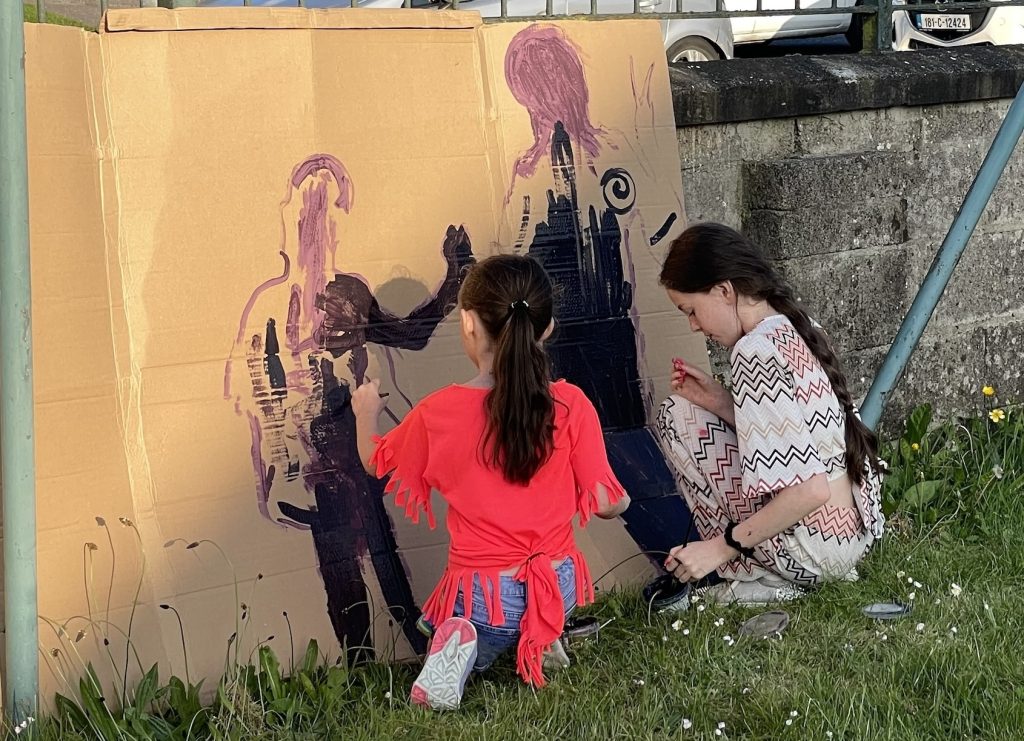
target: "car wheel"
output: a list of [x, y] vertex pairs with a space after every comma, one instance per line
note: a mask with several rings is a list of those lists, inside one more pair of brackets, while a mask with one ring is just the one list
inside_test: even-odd
[[711, 44], [702, 37], [693, 36], [681, 39], [673, 44], [667, 51], [668, 62], [681, 64], [719, 60], [723, 55]]

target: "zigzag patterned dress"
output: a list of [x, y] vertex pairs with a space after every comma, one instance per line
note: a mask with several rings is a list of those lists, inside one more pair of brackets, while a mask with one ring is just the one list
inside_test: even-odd
[[[661, 442], [702, 539], [707, 540], [722, 534], [729, 521], [741, 522], [763, 507], [778, 491], [824, 473], [831, 482], [847, 475], [845, 448], [845, 417], [823, 368], [785, 315], [774, 315], [765, 319], [734, 345], [731, 360], [736, 429], [722, 419], [674, 394], [659, 409], [658, 425]], [[851, 484], [854, 507], [823, 506], [792, 527], [755, 547], [755, 558], [740, 557], [718, 569], [726, 579], [812, 587], [826, 580], [856, 578], [855, 566], [882, 531], [884, 520], [880, 510], [880, 480], [870, 470], [862, 486]]]

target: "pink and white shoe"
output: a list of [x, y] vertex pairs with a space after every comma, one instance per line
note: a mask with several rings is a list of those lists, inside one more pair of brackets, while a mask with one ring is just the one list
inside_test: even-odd
[[464, 618], [454, 616], [444, 621], [436, 630], [431, 641], [423, 668], [413, 684], [410, 697], [412, 703], [437, 710], [454, 709], [459, 706], [467, 679], [471, 673], [477, 656], [477, 632], [472, 623]]

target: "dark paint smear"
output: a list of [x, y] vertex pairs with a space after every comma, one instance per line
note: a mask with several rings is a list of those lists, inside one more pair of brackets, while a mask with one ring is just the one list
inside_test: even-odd
[[[636, 330], [630, 314], [633, 286], [625, 279], [621, 250], [622, 237], [616, 214], [611, 208], [599, 212], [592, 206], [587, 209], [587, 225], [581, 224], [573, 149], [564, 127], [557, 122], [551, 142], [551, 159], [556, 188], [547, 191], [547, 220], [538, 224], [528, 253], [544, 266], [558, 287], [557, 330], [546, 345], [555, 377], [562, 377], [580, 387], [595, 405], [602, 424], [611, 467], [637, 503], [626, 514], [627, 529], [643, 550], [665, 550], [680, 543], [691, 519], [653, 433], [649, 430], [639, 370]], [[632, 182], [625, 171], [609, 171], [606, 182]], [[646, 503], [658, 501], [659, 517], [650, 517]]]
[[656, 554], [651, 557], [651, 562], [660, 568], [664, 562], [666, 553], [676, 546], [689, 542], [700, 541], [694, 528], [689, 526], [690, 514], [683, 499], [677, 496], [633, 501], [622, 516], [626, 530], [642, 550]]
[[650, 239], [651, 246], [655, 245], [663, 239], [670, 230], [677, 219], [677, 214], [674, 212], [669, 215], [664, 223]]
[[286, 387], [285, 371], [279, 355], [280, 349], [276, 332], [275, 320], [272, 318], [267, 321], [265, 346], [264, 371], [272, 389], [281, 389]]
[[[266, 280], [252, 292], [243, 310], [235, 343], [241, 345], [251, 312], [258, 298], [266, 291], [287, 281], [290, 274], [290, 261], [288, 255], [283, 251], [279, 253], [283, 257], [284, 267], [282, 275]], [[223, 393], [225, 399], [230, 399], [231, 395], [230, 389], [233, 361], [230, 357], [225, 366]]]
[[683, 498], [678, 495], [676, 483], [668, 467], [652, 430], [646, 426], [627, 430], [607, 431], [604, 436], [610, 462], [620, 482], [631, 495], [632, 503], [623, 515], [627, 530], [642, 550], [666, 551], [688, 540], [685, 535], [693, 530], [691, 515]]
[[581, 224], [572, 147], [565, 129], [558, 123], [550, 146], [556, 189], [547, 191], [548, 208], [546, 221], [538, 223], [528, 253], [544, 266], [558, 287], [557, 330], [547, 344], [555, 377], [563, 377], [581, 387], [594, 404], [605, 429], [619, 429], [646, 425], [646, 415], [639, 375], [635, 328], [629, 313], [632, 302], [632, 285], [625, 280], [621, 252], [622, 237], [616, 215], [610, 210], [597, 211], [592, 205], [587, 211], [587, 226]]
[[[384, 502], [384, 482], [366, 474], [359, 459], [349, 386], [336, 378], [333, 363], [323, 358], [314, 377], [322, 381], [323, 406], [310, 423], [308, 444], [317, 452], [305, 475], [306, 486], [314, 492], [316, 509], [304, 509], [279, 501], [279, 506], [285, 517], [310, 527], [327, 596], [329, 616], [339, 640], [349, 647], [348, 658], [353, 663], [371, 658], [369, 629], [372, 619], [360, 566], [362, 556], [369, 555], [388, 608], [416, 652], [425, 651], [425, 638], [414, 626], [421, 612], [416, 606]], [[402, 318], [383, 309], [360, 276], [338, 273], [315, 303], [325, 316], [314, 339], [336, 359], [348, 353], [348, 365], [358, 386], [363, 382], [367, 366], [366, 342], [402, 349], [423, 349], [441, 320], [455, 307], [461, 280], [473, 259], [470, 241], [464, 229], [449, 226], [442, 250], [449, 268], [436, 294]]]
[[316, 503], [316, 510], [302, 509], [283, 502], [278, 504], [284, 516], [309, 526], [312, 533], [320, 571], [326, 589], [328, 613], [338, 639], [348, 647], [348, 660], [356, 663], [373, 658], [370, 630], [373, 614], [360, 569], [361, 557], [368, 552], [387, 606], [416, 651], [425, 650], [425, 639], [414, 627], [419, 616], [403, 566], [397, 554], [397, 546], [385, 506], [384, 482], [366, 474], [359, 459], [349, 385], [338, 381], [331, 361], [323, 358], [320, 369], [325, 383], [322, 408], [310, 425], [310, 440], [320, 459], [306, 474], [307, 485], [312, 487]]

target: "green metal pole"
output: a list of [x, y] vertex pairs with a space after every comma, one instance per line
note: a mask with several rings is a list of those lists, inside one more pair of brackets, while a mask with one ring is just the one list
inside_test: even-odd
[[42, 23], [46, 23], [46, 9], [44, 0], [36, 0], [37, 22]]
[[23, 4], [19, 2], [0, 2], [0, 465], [2, 469], [3, 511], [4, 583], [7, 714], [17, 722], [34, 713], [38, 704], [38, 661], [35, 486], [28, 182]]
[[1015, 97], [961, 206], [866, 396], [861, 409], [862, 419], [869, 428], [876, 429], [888, 397], [903, 373], [906, 365], [942, 295], [949, 280], [1024, 130], [1024, 85]]

